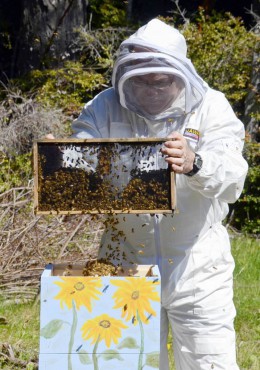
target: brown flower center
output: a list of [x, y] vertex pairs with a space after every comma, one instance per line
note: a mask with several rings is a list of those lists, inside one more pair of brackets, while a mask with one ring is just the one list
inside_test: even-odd
[[133, 300], [137, 300], [139, 297], [139, 291], [134, 291], [131, 296], [131, 297]]
[[81, 282], [77, 282], [74, 286], [75, 289], [79, 291], [83, 290], [85, 287], [85, 285]]
[[106, 329], [110, 327], [111, 325], [111, 323], [107, 320], [102, 320], [99, 324], [100, 326]]

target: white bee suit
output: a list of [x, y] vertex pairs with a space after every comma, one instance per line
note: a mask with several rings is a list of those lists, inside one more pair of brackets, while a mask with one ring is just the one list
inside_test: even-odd
[[[197, 74], [192, 64], [186, 57], [186, 44], [184, 38], [178, 31], [158, 20], [152, 20], [124, 42], [114, 68], [113, 87], [102, 92], [86, 105], [79, 117], [73, 124], [73, 136], [78, 138], [95, 137], [122, 137], [164, 137], [172, 131], [178, 131], [188, 140], [192, 149], [202, 157], [203, 165], [200, 171], [192, 177], [176, 174], [177, 202], [178, 212], [173, 215], [118, 215], [117, 230], [123, 231], [125, 238], [122, 242], [121, 247], [129, 260], [139, 263], [159, 264], [162, 280], [162, 304], [161, 349], [160, 370], [168, 370], [168, 363], [166, 346], [167, 342], [168, 319], [173, 333], [176, 370], [218, 369], [237, 370], [235, 355], [235, 336], [233, 326], [235, 311], [233, 304], [232, 276], [234, 264], [230, 251], [230, 244], [226, 230], [221, 224], [228, 212], [228, 203], [236, 202], [241, 193], [247, 171], [247, 164], [241, 154], [243, 146], [244, 130], [243, 124], [237, 119], [230, 105], [222, 93], [211, 89]], [[138, 106], [138, 102], [130, 97], [132, 76], [151, 73], [153, 70], [175, 76], [180, 80], [181, 91], [171, 106], [161, 113], [152, 117]], [[114, 230], [108, 230], [103, 234], [100, 256], [105, 256], [107, 246], [116, 246], [118, 241], [112, 242]], [[151, 49], [150, 55], [146, 48], [140, 52], [130, 53], [133, 45]], [[143, 254], [139, 254], [140, 245], [144, 245]]]

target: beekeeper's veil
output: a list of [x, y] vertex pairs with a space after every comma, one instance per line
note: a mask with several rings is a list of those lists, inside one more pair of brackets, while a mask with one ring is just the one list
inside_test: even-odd
[[[122, 106], [142, 116], [151, 120], [159, 120], [171, 117], [177, 117], [191, 112], [193, 108], [201, 102], [207, 86], [196, 72], [191, 62], [186, 56], [187, 49], [185, 39], [179, 31], [172, 27], [157, 19], [153, 19], [146, 25], [141, 28], [121, 44], [118, 57], [115, 63], [112, 78], [112, 83], [117, 93]], [[167, 91], [169, 84], [167, 86], [163, 83], [155, 84], [151, 86], [147, 82], [150, 76], [153, 76], [161, 74], [169, 80], [173, 84], [170, 91], [174, 91], [170, 100], [164, 107], [162, 111], [154, 113], [152, 109], [147, 108], [148, 90], [143, 89], [143, 95], [139, 93], [143, 78], [146, 82], [142, 85], [151, 90], [154, 86], [154, 95], [151, 99], [150, 104], [156, 106], [160, 99], [166, 101]]]

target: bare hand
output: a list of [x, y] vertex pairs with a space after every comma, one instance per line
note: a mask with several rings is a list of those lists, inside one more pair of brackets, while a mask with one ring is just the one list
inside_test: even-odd
[[165, 159], [169, 164], [172, 168], [173, 171], [179, 174], [184, 174], [189, 172], [193, 169], [193, 165], [195, 154], [190, 148], [188, 142], [184, 137], [184, 136], [177, 132], [174, 132], [168, 136], [169, 140], [165, 142], [164, 146], [161, 150], [163, 154], [167, 156]]

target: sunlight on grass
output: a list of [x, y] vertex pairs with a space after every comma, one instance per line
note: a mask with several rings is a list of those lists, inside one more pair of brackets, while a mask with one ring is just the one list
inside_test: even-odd
[[232, 241], [232, 250], [236, 263], [236, 267], [234, 273], [234, 300], [237, 311], [237, 316], [235, 321], [235, 325], [237, 334], [237, 354], [238, 362], [240, 366], [240, 370], [258, 370], [260, 367], [259, 355], [260, 351], [260, 344], [259, 337], [260, 333], [259, 320], [259, 296], [260, 290], [259, 277], [260, 267], [259, 244], [259, 240], [242, 238], [237, 238]]
[[[3, 317], [6, 321], [6, 325], [0, 325], [0, 346], [6, 344], [10, 344], [15, 353], [15, 357], [27, 361], [34, 360], [38, 357], [39, 343], [39, 304], [18, 304], [6, 305], [0, 301], [0, 317]], [[11, 367], [5, 366], [1, 361], [1, 355], [0, 358], [0, 369], [14, 369], [19, 368], [12, 364]], [[25, 369], [30, 369], [30, 366]]]

